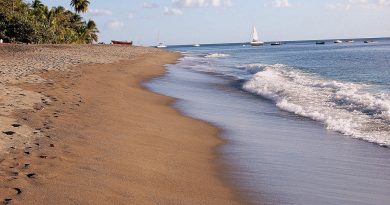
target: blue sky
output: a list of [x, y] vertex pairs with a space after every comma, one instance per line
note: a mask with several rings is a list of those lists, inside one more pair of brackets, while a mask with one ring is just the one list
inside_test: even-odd
[[[229, 42], [240, 42], [249, 41], [252, 26], [255, 25], [260, 34], [261, 40], [266, 41], [349, 38], [362, 37], [383, 37], [390, 36], [390, 0], [261, 0], [132, 0], [91, 0], [90, 11], [83, 15], [87, 19], [91, 18], [97, 22], [100, 30], [100, 40], [107, 42], [113, 39], [118, 40], [132, 40], [139, 45], [156, 45], [160, 35], [160, 40], [168, 44], [216, 43]], [[41, 0], [46, 4], [50, 6], [62, 5], [68, 8], [70, 0]]]

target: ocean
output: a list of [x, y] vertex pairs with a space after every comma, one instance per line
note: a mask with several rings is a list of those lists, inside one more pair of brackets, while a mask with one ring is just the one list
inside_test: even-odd
[[183, 53], [183, 58], [176, 64], [167, 66], [167, 74], [146, 84], [149, 89], [162, 94], [174, 97], [178, 100], [173, 106], [188, 116], [206, 121], [220, 127], [223, 131], [221, 137], [228, 142], [218, 148], [221, 160], [226, 169], [222, 174], [230, 184], [236, 186], [246, 198], [256, 204], [390, 204], [390, 39], [378, 39], [372, 43], [363, 43], [364, 39], [354, 39], [353, 43], [334, 44], [331, 40], [324, 45], [316, 45], [314, 41], [287, 42], [280, 46], [265, 45], [260, 47], [253, 47], [242, 44], [226, 44], [204, 45], [200, 47], [184, 46], [174, 46], [169, 49]]

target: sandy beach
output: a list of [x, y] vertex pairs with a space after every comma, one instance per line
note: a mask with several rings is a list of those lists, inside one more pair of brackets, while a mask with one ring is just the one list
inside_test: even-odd
[[176, 53], [149, 48], [114, 46], [0, 46], [0, 123], [1, 135], [0, 146], [1, 159], [0, 180], [0, 197], [4, 204], [195, 204], [239, 204], [243, 202], [236, 192], [222, 180], [218, 171], [221, 168], [216, 158], [215, 148], [224, 142], [218, 138], [218, 129], [206, 123], [185, 117], [169, 106], [173, 99], [144, 90], [140, 83], [165, 73], [163, 65], [176, 62], [180, 55]]
[[390, 0], [297, 1], [293, 0], [244, 1], [228, 0], [114, 1], [70, 0], [61, 1], [39, 0], [0, 0], [0, 205], [74, 205], [234, 205], [238, 204], [275, 205], [390, 205], [390, 31], [379, 19], [389, 19]]

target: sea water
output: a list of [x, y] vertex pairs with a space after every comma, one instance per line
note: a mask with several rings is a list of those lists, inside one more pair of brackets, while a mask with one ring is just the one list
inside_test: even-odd
[[213, 123], [224, 130], [221, 137], [227, 140], [226, 144], [218, 148], [222, 161], [227, 168], [223, 174], [231, 184], [237, 186], [243, 195], [256, 204], [390, 204], [390, 133], [390, 39], [380, 39], [375, 43], [365, 44], [362, 39], [355, 39], [354, 43], [334, 44], [330, 41], [323, 45], [316, 45], [313, 41], [289, 42], [281, 46], [272, 46], [252, 47], [241, 44], [206, 45], [201, 47], [179, 46], [170, 48], [183, 53], [183, 58], [176, 64], [167, 66], [167, 74], [147, 84], [147, 87], [155, 91], [178, 99], [174, 106], [187, 115]]

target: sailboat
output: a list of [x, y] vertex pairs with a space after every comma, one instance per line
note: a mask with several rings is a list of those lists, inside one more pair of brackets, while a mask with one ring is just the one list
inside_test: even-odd
[[260, 41], [258, 35], [257, 31], [255, 26], [253, 26], [252, 39], [250, 43], [253, 46], [260, 46], [264, 45], [264, 42]]
[[154, 47], [158, 48], [167, 48], [167, 47], [164, 43], [160, 42], [160, 33], [158, 33], [158, 40], [157, 41], [159, 42], [157, 46]]
[[155, 47], [158, 48], [167, 48], [167, 47], [164, 43], [160, 43]]

